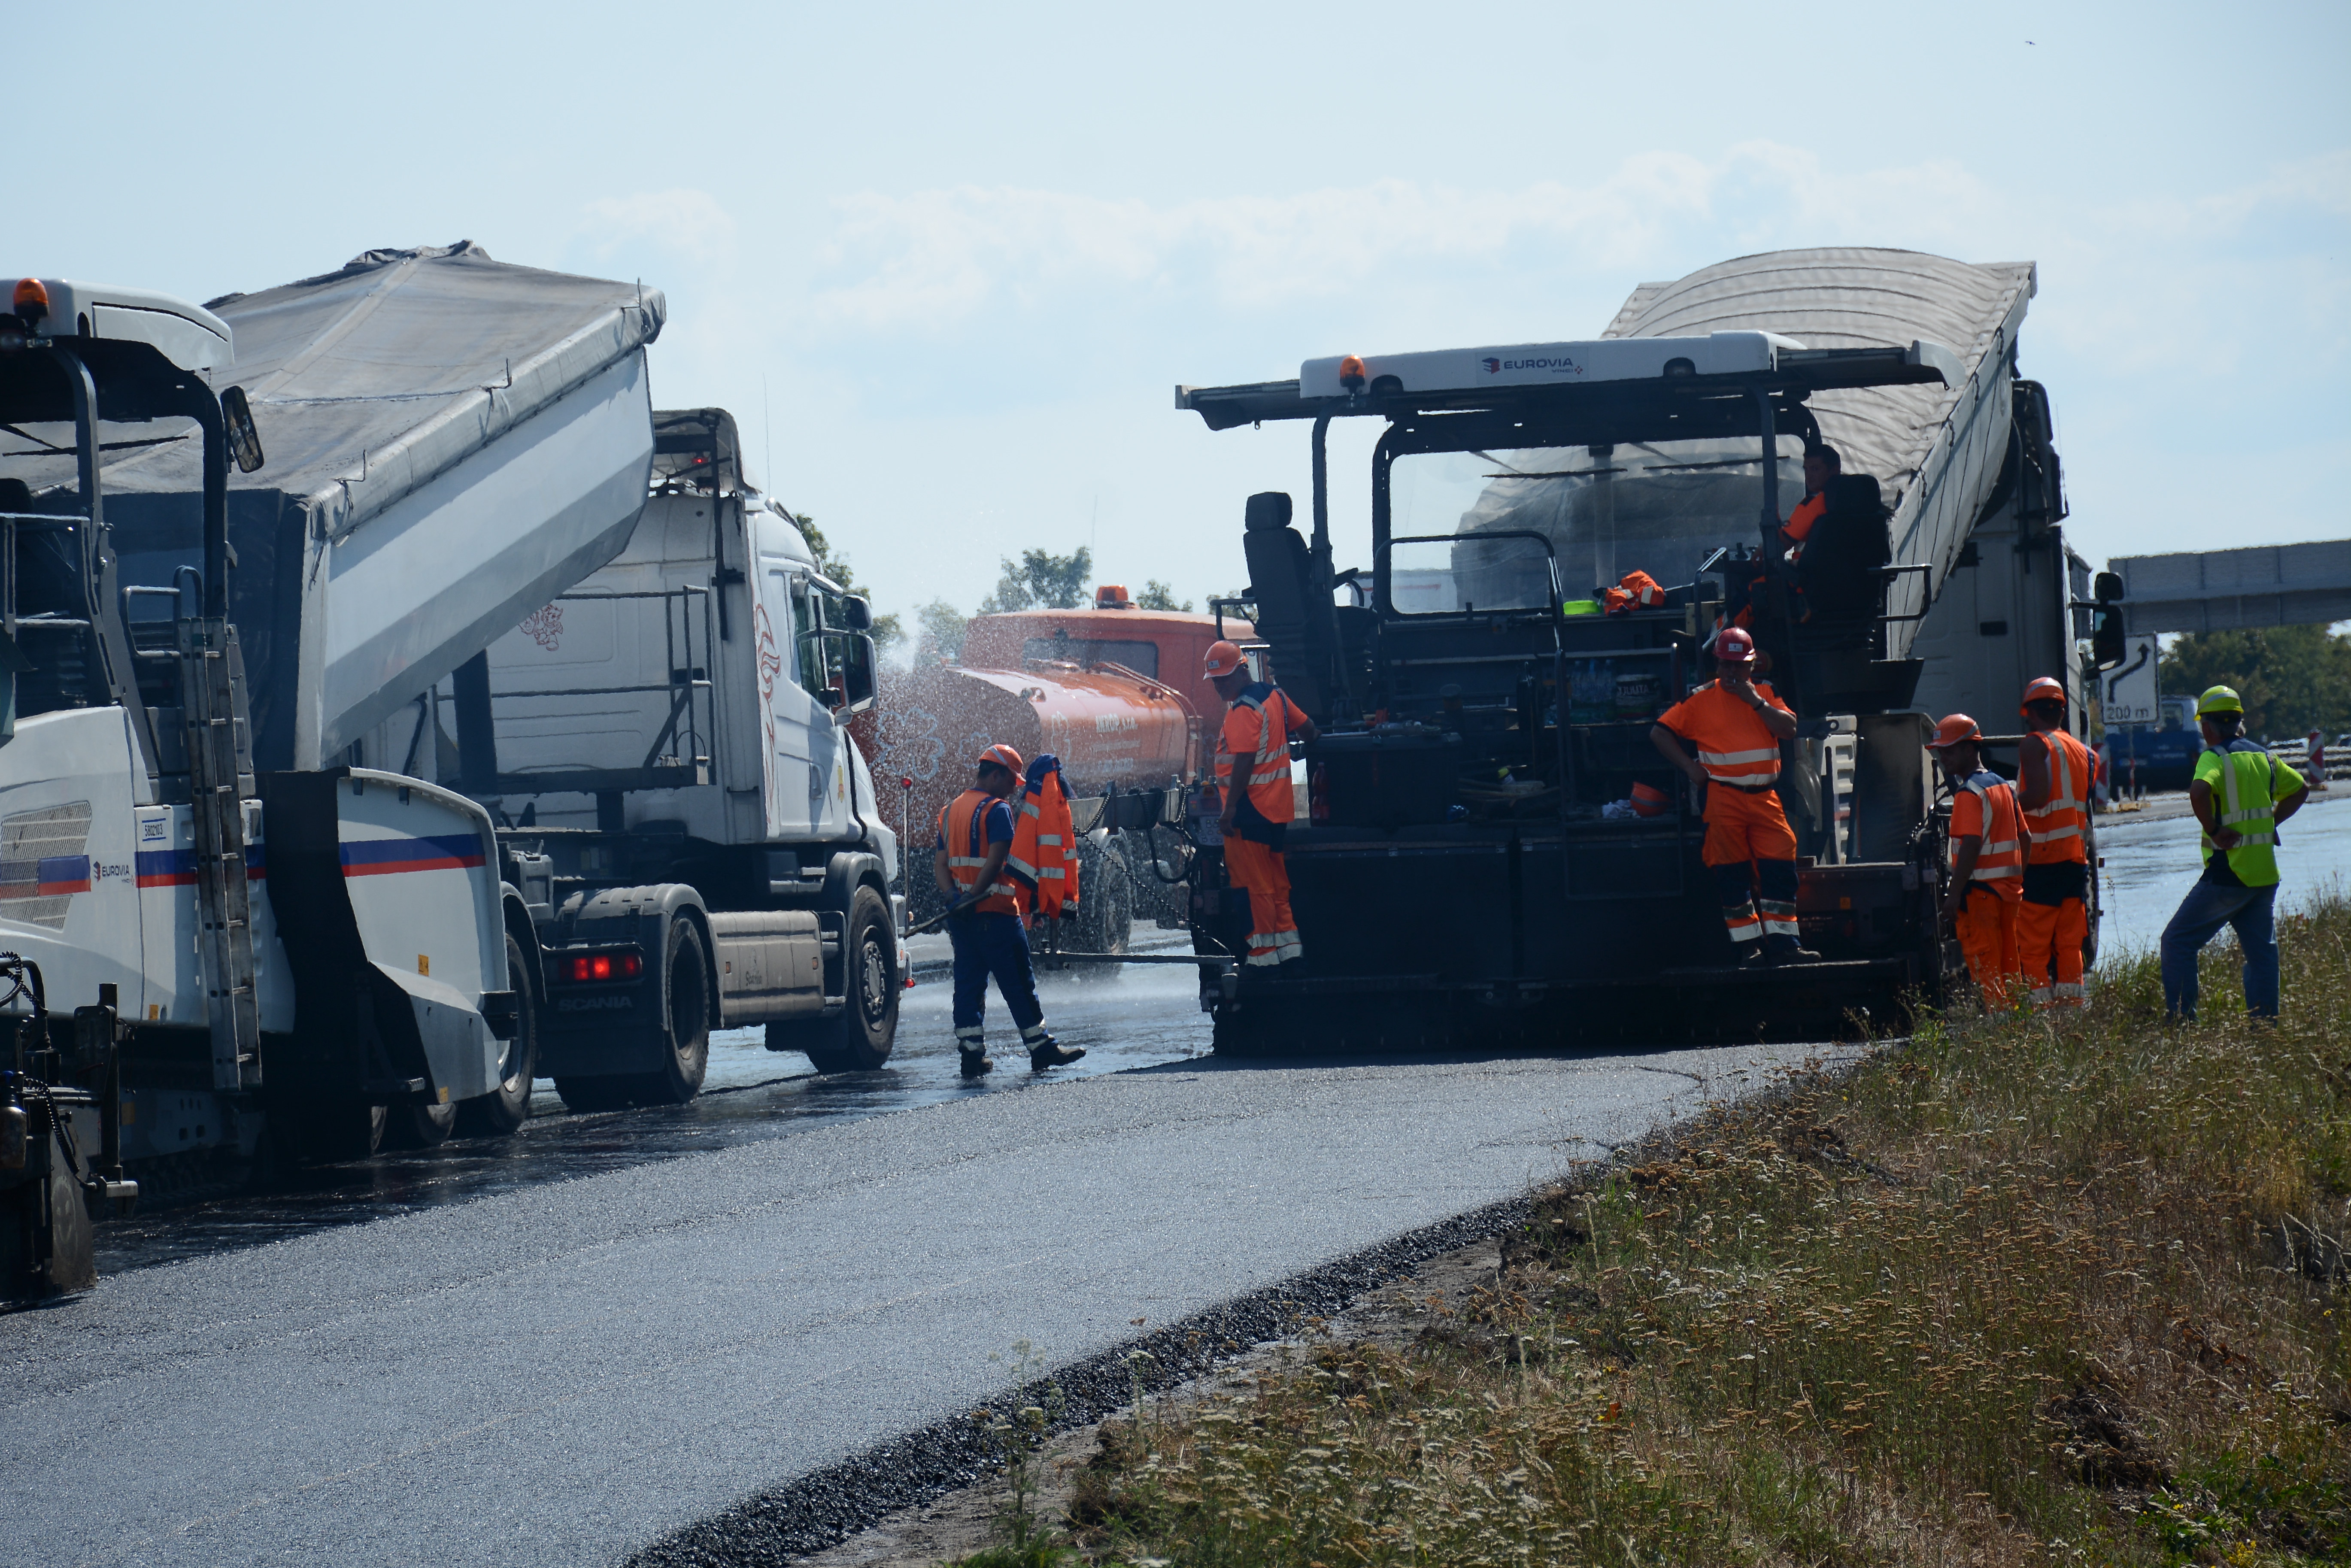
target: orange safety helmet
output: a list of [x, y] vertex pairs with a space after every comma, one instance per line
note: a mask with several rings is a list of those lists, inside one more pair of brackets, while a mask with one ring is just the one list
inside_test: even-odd
[[1204, 674], [1208, 677], [1217, 677], [1231, 674], [1244, 666], [1244, 660], [1240, 650], [1231, 641], [1220, 640], [1211, 644], [1207, 653], [1204, 666]]
[[1630, 802], [1635, 814], [1645, 818], [1652, 818], [1663, 815], [1672, 808], [1671, 796], [1645, 781], [1635, 781], [1631, 787]]
[[976, 760], [976, 767], [992, 764], [1004, 768], [1017, 779], [1022, 775], [1025, 764], [1019, 752], [1009, 745], [999, 743], [988, 747]]
[[1718, 661], [1727, 663], [1743, 663], [1753, 658], [1755, 651], [1753, 636], [1747, 631], [1736, 626], [1728, 626], [1719, 632], [1714, 639], [1713, 653]]
[[1939, 722], [1935, 737], [1927, 744], [1932, 748], [1941, 749], [1962, 742], [1980, 739], [1981, 736], [1980, 727], [1970, 716], [1961, 713], [1955, 713], [1945, 717]]
[[2025, 712], [2035, 701], [2054, 701], [2064, 705], [2067, 700], [2064, 687], [2055, 678], [2043, 676], [2035, 679], [2028, 685], [2021, 700], [2021, 713]]

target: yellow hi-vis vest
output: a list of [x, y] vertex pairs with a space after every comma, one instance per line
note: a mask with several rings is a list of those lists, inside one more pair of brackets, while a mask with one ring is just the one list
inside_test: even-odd
[[[2279, 762], [2257, 742], [2240, 737], [2224, 748], [2207, 748], [2199, 758], [2193, 777], [2212, 788], [2215, 813], [2221, 826], [2241, 833], [2241, 841], [2227, 852], [2230, 869], [2247, 888], [2274, 885], [2280, 879], [2275, 858], [2274, 800], [2295, 791], [2304, 782], [2294, 769]], [[2216, 848], [2209, 834], [2200, 836], [2200, 857], [2208, 863]]]

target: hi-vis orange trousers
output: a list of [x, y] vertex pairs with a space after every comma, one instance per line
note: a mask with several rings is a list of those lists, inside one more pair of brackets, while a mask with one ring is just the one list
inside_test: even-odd
[[2039, 904], [2027, 899], [2019, 907], [2017, 936], [2019, 967], [2036, 1006], [2081, 1004], [2085, 998], [2084, 949], [2088, 932], [2085, 900], [2070, 896], [2053, 904]]
[[1977, 985], [1986, 1011], [2003, 1010], [2010, 1006], [2019, 987], [2017, 925], [2018, 900], [2006, 898], [1980, 883], [1970, 887], [1953, 925], [1969, 972]]
[[1249, 891], [1252, 926], [1247, 965], [1271, 967], [1303, 956], [1290, 902], [1290, 887], [1282, 853], [1268, 846], [1228, 834], [1224, 842], [1226, 864], [1233, 883]]

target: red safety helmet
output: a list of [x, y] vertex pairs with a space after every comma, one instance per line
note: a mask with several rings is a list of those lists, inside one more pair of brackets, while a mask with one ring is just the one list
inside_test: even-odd
[[1023, 773], [1024, 762], [1019, 752], [1008, 744], [998, 743], [988, 747], [977, 760], [976, 766], [992, 764], [1004, 768], [1017, 779]]
[[1749, 632], [1737, 626], [1728, 626], [1717, 632], [1713, 644], [1714, 657], [1721, 663], [1742, 663], [1752, 659], [1755, 651], [1754, 639]]
[[1966, 741], [1980, 739], [1981, 736], [1980, 727], [1970, 716], [1961, 713], [1954, 713], [1939, 721], [1935, 737], [1927, 743], [1931, 748], [1941, 749]]
[[2021, 713], [2027, 711], [2031, 704], [2039, 701], [2053, 701], [2063, 705], [2067, 701], [2064, 687], [2054, 677], [2042, 676], [2031, 682], [2025, 689], [2021, 703]]

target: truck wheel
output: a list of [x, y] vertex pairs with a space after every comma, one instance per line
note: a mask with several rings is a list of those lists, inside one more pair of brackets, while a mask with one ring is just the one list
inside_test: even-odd
[[671, 919], [664, 964], [664, 999], [665, 1047], [661, 1068], [635, 1082], [633, 1097], [643, 1104], [683, 1104], [695, 1098], [706, 1074], [709, 1038], [709, 983], [705, 945], [698, 928], [689, 918]]
[[806, 1054], [820, 1073], [872, 1071], [883, 1067], [893, 1051], [901, 993], [888, 902], [870, 886], [861, 885], [853, 892], [845, 929], [844, 968], [846, 1004], [837, 1018], [817, 1020], [784, 1020], [768, 1023], [767, 1043], [770, 1051], [798, 1051]]
[[1081, 901], [1075, 945], [1069, 950], [1093, 953], [1124, 953], [1130, 942], [1134, 904], [1133, 870], [1116, 848], [1109, 844], [1086, 852], [1081, 862]]
[[537, 1045], [535, 994], [522, 945], [510, 932], [506, 940], [510, 985], [518, 1004], [515, 1037], [504, 1042], [498, 1088], [460, 1103], [457, 1128], [464, 1136], [502, 1136], [515, 1132], [528, 1117], [534, 1082]]
[[446, 1141], [455, 1128], [458, 1108], [455, 1103], [423, 1104], [405, 1104], [385, 1108], [381, 1146], [402, 1149], [421, 1149], [434, 1147]]

